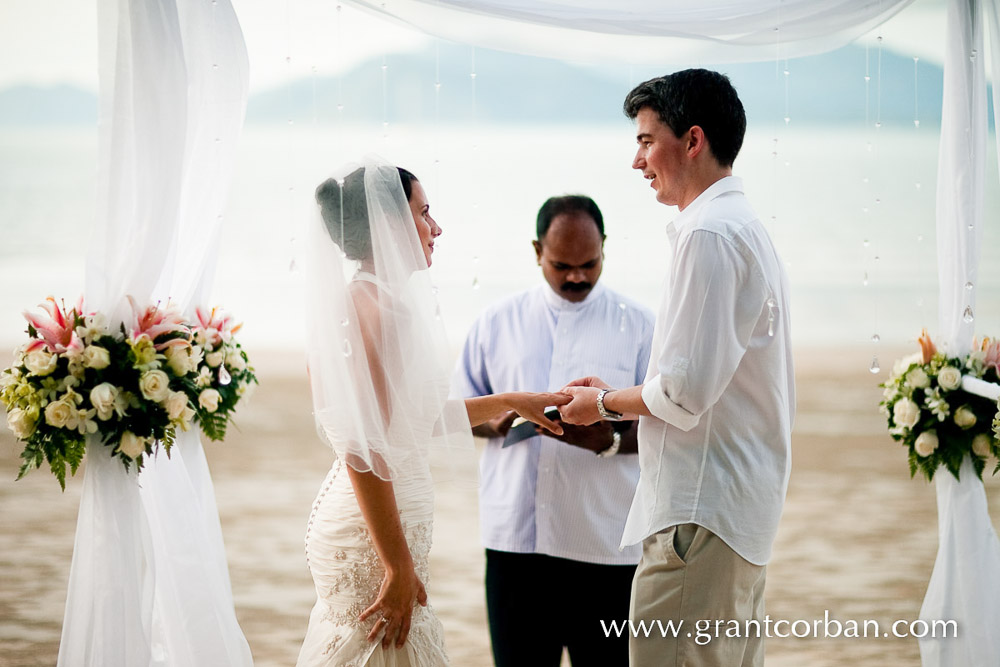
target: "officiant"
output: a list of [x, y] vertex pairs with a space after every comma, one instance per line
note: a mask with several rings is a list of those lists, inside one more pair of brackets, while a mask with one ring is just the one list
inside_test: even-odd
[[[600, 622], [627, 618], [632, 577], [641, 554], [638, 545], [621, 550], [617, 547], [639, 477], [635, 422], [612, 426], [606, 422], [587, 427], [568, 426], [561, 437], [526, 424], [528, 438], [517, 441], [510, 429], [516, 415], [510, 414], [472, 429], [475, 434], [488, 439], [481, 461], [480, 524], [486, 555], [486, 599], [494, 660], [497, 667], [559, 664], [565, 646], [574, 667], [627, 665], [627, 637], [607, 638]], [[605, 235], [603, 215], [591, 197], [572, 195], [549, 198], [538, 211], [534, 249], [545, 283], [512, 296], [486, 309], [471, 327], [454, 375], [453, 393], [466, 398], [499, 392], [557, 390], [571, 380], [597, 368], [623, 385], [642, 381], [649, 359], [654, 317], [650, 311], [601, 283]]]

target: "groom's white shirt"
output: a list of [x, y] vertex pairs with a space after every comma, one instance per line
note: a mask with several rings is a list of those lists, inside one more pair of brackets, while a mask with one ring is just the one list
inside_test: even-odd
[[789, 320], [789, 288], [784, 268], [764, 227], [744, 196], [741, 179], [729, 176], [717, 181], [696, 198], [667, 228], [673, 254], [654, 331], [652, 356], [641, 397], [653, 416], [639, 418], [640, 479], [622, 539], [622, 546], [634, 544], [675, 524], [694, 523], [711, 530], [748, 562], [763, 566], [768, 561], [783, 506], [790, 467], [790, 437], [795, 399]]
[[[534, 437], [503, 449], [500, 437], [489, 440], [481, 458], [480, 521], [483, 545], [488, 549], [520, 553], [537, 553], [596, 564], [636, 564], [642, 552], [639, 546], [619, 550], [621, 533], [639, 474], [636, 455], [619, 455], [606, 458], [548, 437]], [[575, 303], [564, 300], [545, 284], [510, 297], [488, 308], [473, 324], [454, 375], [453, 394], [468, 397], [510, 391], [557, 391], [571, 380], [594, 373], [621, 386], [641, 383], [648, 363], [654, 316], [648, 309], [598, 283], [584, 301]]]

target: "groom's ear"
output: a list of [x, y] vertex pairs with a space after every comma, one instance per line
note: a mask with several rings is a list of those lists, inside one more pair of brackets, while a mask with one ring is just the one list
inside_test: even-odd
[[532, 240], [532, 244], [536, 254], [536, 259], [539, 265], [541, 265], [542, 245], [540, 241], [536, 240]]

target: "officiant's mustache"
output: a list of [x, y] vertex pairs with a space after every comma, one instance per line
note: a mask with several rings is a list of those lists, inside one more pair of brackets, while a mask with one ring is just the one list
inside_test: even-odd
[[561, 291], [568, 292], [576, 292], [580, 293], [589, 291], [593, 288], [593, 284], [588, 282], [566, 282], [561, 285]]

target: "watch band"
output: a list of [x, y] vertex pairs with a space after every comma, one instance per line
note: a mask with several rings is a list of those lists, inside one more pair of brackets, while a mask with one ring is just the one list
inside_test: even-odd
[[604, 398], [612, 389], [602, 389], [597, 396], [596, 403], [598, 411], [602, 419], [609, 421], [620, 421], [624, 417], [622, 413], [611, 411], [606, 408], [604, 404]]
[[598, 457], [605, 458], [615, 456], [621, 447], [621, 434], [615, 429], [612, 436], [612, 443], [608, 448], [596, 453]]

